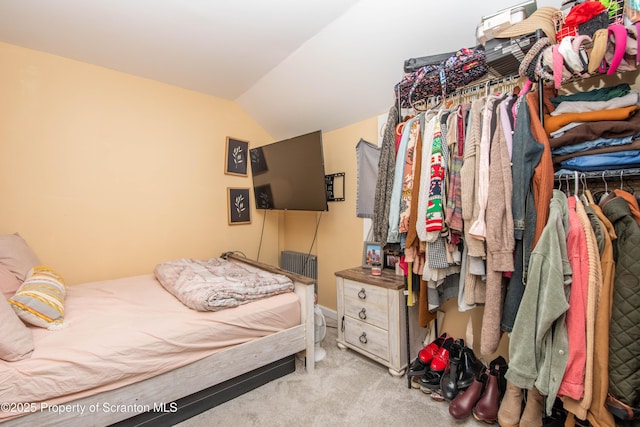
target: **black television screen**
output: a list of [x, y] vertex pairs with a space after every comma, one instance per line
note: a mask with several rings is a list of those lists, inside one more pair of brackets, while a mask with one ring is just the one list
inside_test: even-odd
[[256, 205], [258, 209], [296, 210], [313, 211], [328, 211], [325, 178], [324, 163], [321, 131], [316, 131], [307, 134], [250, 149], [250, 160]]

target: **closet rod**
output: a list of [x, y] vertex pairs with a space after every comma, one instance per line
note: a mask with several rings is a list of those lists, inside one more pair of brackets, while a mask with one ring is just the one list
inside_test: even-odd
[[[640, 168], [630, 168], [628, 169], [613, 169], [598, 171], [590, 171], [578, 172], [580, 178], [589, 179], [619, 178], [640, 177]], [[573, 178], [575, 173], [574, 171], [559, 171], [554, 174], [554, 181], [565, 181], [569, 178]]]
[[[491, 86], [501, 85], [517, 81], [520, 77], [517, 75], [509, 75], [511, 76], [506, 76], [484, 80], [465, 86], [459, 88], [444, 98], [445, 99], [451, 98], [452, 99], [484, 90], [488, 91]], [[436, 96], [432, 96], [423, 100], [429, 105], [439, 103], [443, 98], [440, 94]], [[489, 93], [485, 93], [485, 95], [489, 95]]]

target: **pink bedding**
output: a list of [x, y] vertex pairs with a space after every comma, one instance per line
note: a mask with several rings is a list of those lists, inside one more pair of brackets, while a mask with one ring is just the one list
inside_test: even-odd
[[[53, 331], [32, 327], [35, 349], [31, 358], [15, 362], [0, 361], [0, 402], [47, 403], [51, 405], [65, 402], [140, 381], [196, 361], [230, 346], [242, 343], [300, 324], [300, 306], [298, 298], [292, 291], [229, 309], [215, 312], [202, 312], [189, 309], [163, 288], [152, 274], [114, 280], [95, 282], [67, 287], [65, 329]], [[0, 422], [17, 414], [0, 411]]]

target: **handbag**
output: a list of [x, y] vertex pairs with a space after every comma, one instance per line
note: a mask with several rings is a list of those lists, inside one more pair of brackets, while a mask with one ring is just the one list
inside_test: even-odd
[[432, 97], [449, 95], [459, 88], [468, 84], [486, 75], [488, 71], [484, 49], [463, 48], [451, 54], [444, 60], [436, 64], [427, 64], [412, 72], [405, 74], [403, 78], [395, 87], [396, 99], [400, 104], [401, 108], [409, 108], [419, 101]]

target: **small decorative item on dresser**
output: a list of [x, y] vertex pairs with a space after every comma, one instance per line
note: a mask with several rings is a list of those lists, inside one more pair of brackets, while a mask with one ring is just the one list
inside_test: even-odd
[[375, 276], [381, 276], [382, 274], [382, 268], [380, 262], [373, 262], [372, 266], [371, 267], [371, 274]]
[[365, 241], [363, 246], [362, 268], [372, 268], [373, 264], [377, 264], [379, 270], [382, 263], [382, 249], [380, 243]]
[[230, 137], [227, 137], [225, 159], [225, 174], [232, 175], [247, 176], [247, 172], [248, 156], [249, 152], [248, 148], [249, 142]]

